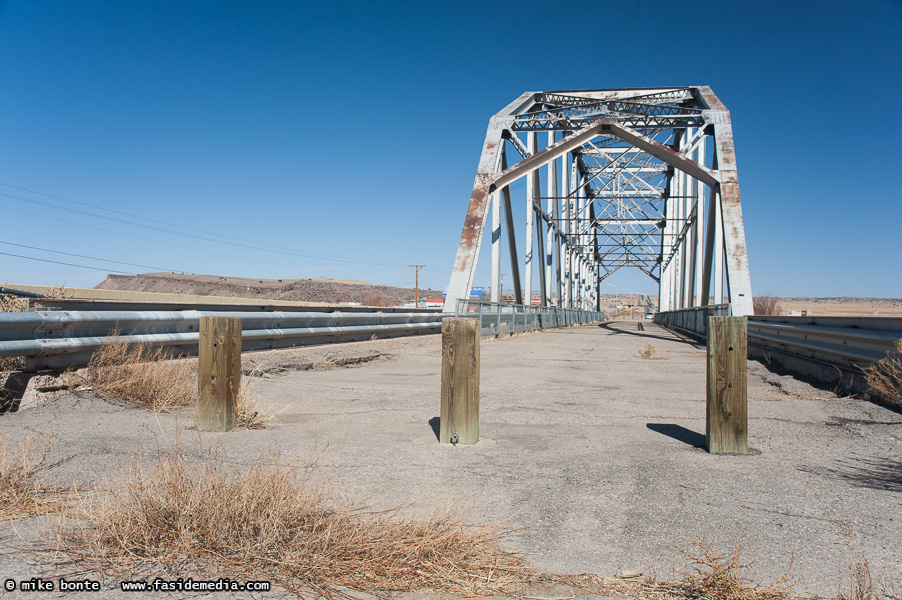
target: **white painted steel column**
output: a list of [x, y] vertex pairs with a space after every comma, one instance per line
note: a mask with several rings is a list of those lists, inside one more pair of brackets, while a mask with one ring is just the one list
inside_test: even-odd
[[[534, 184], [534, 179], [537, 175], [537, 171], [530, 171], [526, 176], [526, 226], [525, 249], [524, 292], [524, 304], [531, 307], [532, 291], [533, 260], [534, 234], [534, 210], [533, 206]], [[537, 145], [536, 133], [531, 131], [527, 133], [527, 154], [531, 156], [535, 154]]]
[[[706, 186], [699, 180], [697, 183], [697, 207], [696, 248], [696, 267], [695, 306], [701, 305], [703, 276], [705, 225]], [[703, 166], [707, 166], [706, 141], [707, 135], [700, 140], [697, 153], [697, 162]]]
[[714, 293], [714, 298], [717, 304], [724, 304], [724, 291], [723, 287], [724, 271], [723, 265], [724, 253], [724, 239], [723, 228], [722, 205], [722, 198], [719, 192], [716, 198], [715, 220], [714, 253], [714, 269], [712, 273], [715, 288]]
[[[693, 265], [694, 250], [691, 244], [694, 239], [690, 234], [692, 230], [687, 230], [683, 240], [681, 252], [683, 272], [681, 292], [682, 300], [681, 304], [683, 308], [690, 307], [689, 300], [691, 293], [690, 286], [691, 280], [690, 276], [692, 271]], [[688, 219], [690, 218], [692, 206], [692, 193], [693, 179], [687, 175], [684, 181], [684, 214], [685, 221], [684, 226], [689, 223]]]
[[500, 302], [501, 298], [501, 205], [501, 194], [496, 191], [491, 196], [491, 213], [492, 219], [491, 236], [491, 302]]
[[578, 192], [577, 214], [578, 218], [577, 223], [579, 251], [580, 268], [579, 289], [579, 307], [584, 310], [586, 301], [586, 268], [584, 256], [586, 252], [587, 236], [585, 235], [586, 223], [586, 215], [585, 178], [581, 177], [579, 181], [580, 184]]
[[[672, 251], [674, 240], [674, 222], [676, 211], [676, 181], [678, 177], [678, 171], [674, 170], [668, 185], [668, 195], [665, 206], [665, 224], [662, 234], [662, 260], [666, 261]], [[668, 311], [675, 309], [672, 298], [674, 265], [672, 259], [662, 271], [659, 287], [659, 310]]]
[[674, 194], [673, 203], [674, 207], [673, 214], [673, 226], [671, 230], [671, 251], [674, 257], [671, 259], [670, 296], [672, 309], [680, 309], [679, 281], [680, 273], [678, 238], [682, 214], [682, 171], [676, 170], [673, 177], [673, 188]]
[[574, 237], [575, 225], [573, 220], [574, 214], [574, 204], [572, 196], [578, 186], [576, 163], [571, 153], [567, 153], [567, 172], [565, 178], [567, 182], [565, 192], [566, 199], [567, 225], [568, 283], [568, 288], [567, 292], [568, 300], [568, 308], [573, 309], [576, 305], [575, 297], [576, 293], [575, 280], [576, 282], [575, 257], [577, 249], [572, 246], [576, 243]]
[[[553, 262], [555, 243], [555, 228], [559, 223], [556, 221], [552, 221], [546, 232], [544, 265], [546, 286], [545, 297], [545, 306], [551, 306], [552, 290], [554, 278], [553, 266]], [[551, 160], [547, 166], [547, 192], [546, 211], [549, 218], [554, 219], [555, 213], [554, 207], [557, 202], [557, 177], [556, 160]], [[554, 143], [555, 132], [552, 130], [548, 132], [548, 146]]]

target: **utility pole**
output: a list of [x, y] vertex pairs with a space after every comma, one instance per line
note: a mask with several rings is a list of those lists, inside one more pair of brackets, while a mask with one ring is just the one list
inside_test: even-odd
[[407, 265], [415, 269], [415, 308], [419, 308], [418, 301], [418, 271], [426, 265]]

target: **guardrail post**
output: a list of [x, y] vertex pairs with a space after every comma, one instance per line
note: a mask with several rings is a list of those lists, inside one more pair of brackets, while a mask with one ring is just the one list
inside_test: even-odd
[[241, 340], [242, 322], [241, 318], [219, 317], [200, 317], [197, 420], [198, 429], [202, 431], [227, 431], [234, 428], [237, 420], [237, 405], [241, 376]]
[[747, 321], [745, 317], [709, 317], [707, 343], [707, 388], [706, 445], [709, 453], [735, 453], [744, 454], [748, 452], [747, 433]]
[[480, 349], [479, 321], [475, 318], [444, 318], [442, 324], [442, 356], [440, 428], [439, 442], [444, 444], [448, 443], [470, 445], [475, 444], [479, 438], [479, 383]]

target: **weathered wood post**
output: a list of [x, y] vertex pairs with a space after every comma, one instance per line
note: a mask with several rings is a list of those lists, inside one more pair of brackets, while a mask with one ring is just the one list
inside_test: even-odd
[[709, 317], [707, 337], [707, 395], [706, 444], [709, 453], [739, 453], [744, 454], [748, 452], [747, 431], [747, 319], [743, 317], [713, 317]]
[[242, 322], [240, 318], [220, 317], [200, 317], [200, 324], [197, 419], [198, 429], [202, 431], [227, 431], [234, 428], [237, 420], [237, 405], [241, 376], [241, 340]]
[[442, 361], [441, 380], [440, 443], [449, 443], [469, 445], [475, 444], [479, 438], [479, 405], [480, 319], [448, 317], [442, 320]]

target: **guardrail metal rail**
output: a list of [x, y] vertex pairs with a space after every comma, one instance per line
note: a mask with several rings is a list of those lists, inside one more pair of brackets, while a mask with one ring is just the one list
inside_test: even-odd
[[608, 319], [604, 312], [572, 310], [553, 307], [539, 307], [516, 304], [459, 299], [455, 316], [460, 317], [475, 317], [480, 319], [480, 336], [502, 335], [521, 332], [583, 324], [602, 321]]
[[[895, 342], [902, 338], [902, 318], [886, 317], [838, 317], [810, 316], [748, 316], [749, 356], [776, 362], [792, 372], [811, 377], [849, 391], [862, 392], [866, 386], [862, 376], [865, 369], [892, 353], [896, 353]], [[706, 340], [707, 317], [722, 311], [724, 304], [657, 313], [654, 322]]]
[[358, 313], [198, 311], [80, 311], [63, 310], [14, 313], [0, 313], [0, 356], [26, 356], [26, 371], [33, 372], [46, 369], [61, 369], [86, 365], [92, 353], [117, 332], [117, 340], [171, 348], [174, 355], [196, 355], [199, 339], [199, 321], [202, 316], [236, 317], [242, 319], [242, 350], [254, 350], [369, 339], [435, 333], [440, 333], [442, 314], [431, 312], [380, 312]]

